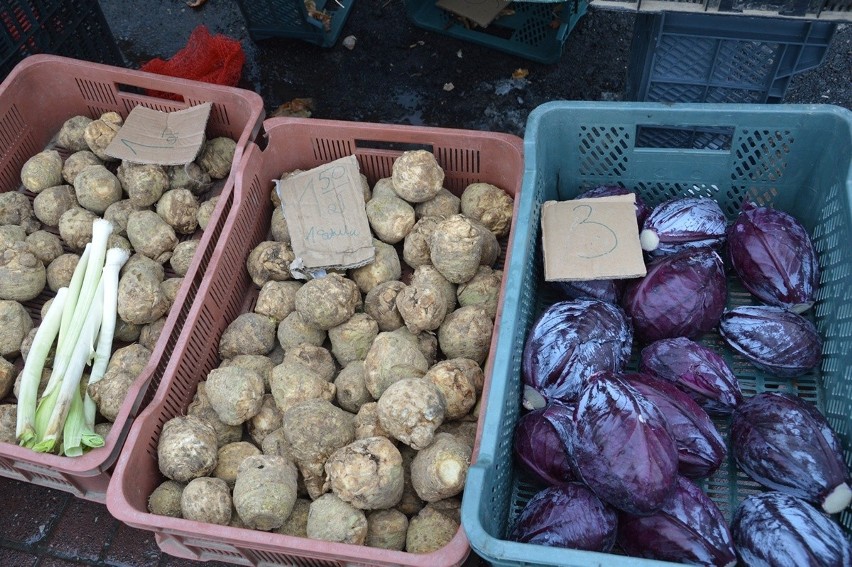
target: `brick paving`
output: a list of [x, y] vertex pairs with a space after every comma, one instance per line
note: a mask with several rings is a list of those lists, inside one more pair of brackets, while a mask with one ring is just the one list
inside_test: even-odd
[[218, 562], [198, 562], [169, 556], [160, 551], [152, 533], [128, 527], [111, 516], [105, 505], [79, 499], [70, 494], [0, 476], [0, 567], [67, 567], [80, 566], [103, 567], [225, 567], [229, 564]]

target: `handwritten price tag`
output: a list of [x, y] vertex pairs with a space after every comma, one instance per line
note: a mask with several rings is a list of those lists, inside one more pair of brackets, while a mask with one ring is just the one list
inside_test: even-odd
[[140, 106], [134, 107], [105, 151], [108, 156], [136, 163], [170, 165], [178, 165], [192, 162], [196, 157], [203, 143], [206, 125], [211, 109], [211, 103], [203, 103], [183, 110], [172, 112], [163, 112]]
[[631, 195], [562, 201], [548, 201], [542, 205], [542, 234], [545, 265], [545, 279], [549, 281], [562, 280], [569, 281], [618, 278], [628, 278], [644, 276], [646, 271], [638, 236], [638, 228], [635, 213], [635, 196]]
[[307, 171], [288, 176], [278, 183], [278, 190], [296, 258], [295, 264], [309, 272], [329, 268], [350, 268], [365, 265], [373, 260], [375, 252], [365, 209], [365, 204], [357, 160], [354, 156], [348, 156]]

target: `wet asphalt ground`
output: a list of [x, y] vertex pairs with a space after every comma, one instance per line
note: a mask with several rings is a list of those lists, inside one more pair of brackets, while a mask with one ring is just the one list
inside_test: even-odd
[[[190, 8], [181, 0], [101, 0], [100, 4], [128, 67], [134, 68], [155, 57], [168, 58], [185, 46], [190, 33], [198, 24], [206, 25], [211, 32], [239, 40], [247, 57], [239, 86], [258, 92], [264, 98], [267, 114], [295, 98], [311, 98], [315, 118], [452, 127], [505, 132], [522, 136], [529, 111], [550, 100], [625, 100], [635, 17], [632, 13], [590, 9], [569, 35], [558, 63], [544, 64], [415, 27], [406, 16], [404, 0], [357, 0], [334, 46], [325, 49], [296, 39], [278, 38], [254, 42], [250, 37], [239, 5], [236, 1], [208, 0], [198, 8]], [[821, 66], [793, 77], [784, 102], [834, 104], [852, 109], [852, 24], [839, 25]], [[358, 39], [351, 51], [342, 45], [342, 38], [351, 35]], [[527, 75], [519, 79], [512, 76], [518, 69]]]

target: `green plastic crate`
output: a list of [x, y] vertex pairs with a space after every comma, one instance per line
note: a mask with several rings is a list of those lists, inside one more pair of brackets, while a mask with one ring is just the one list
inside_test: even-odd
[[[738, 378], [745, 397], [765, 390], [786, 389], [816, 403], [840, 437], [848, 466], [852, 463], [852, 241], [852, 112], [830, 105], [785, 105], [558, 102], [544, 104], [530, 113], [525, 134], [525, 173], [517, 217], [528, 221], [516, 225], [496, 349], [478, 459], [469, 472], [462, 507], [462, 523], [474, 551], [495, 565], [551, 565], [568, 566], [617, 565], [631, 567], [670, 564], [615, 555], [516, 543], [505, 539], [523, 506], [538, 489], [515, 467], [512, 457], [512, 436], [520, 411], [522, 352], [526, 335], [536, 317], [550, 302], [543, 280], [540, 247], [540, 214], [543, 201], [570, 199], [582, 191], [600, 184], [618, 184], [635, 191], [652, 206], [674, 196], [702, 196], [715, 198], [731, 219], [746, 199], [793, 213], [811, 233], [821, 264], [820, 286], [812, 315], [825, 341], [821, 368], [792, 381], [769, 377], [726, 349], [724, 354]], [[701, 485], [729, 520], [737, 504], [747, 495], [760, 491], [759, 485], [739, 472], [731, 459]], [[752, 304], [750, 296], [733, 278], [729, 278], [729, 305]], [[852, 533], [852, 507], [837, 517], [847, 535]], [[701, 342], [722, 348], [722, 342], [716, 333], [708, 333]], [[727, 435], [728, 423], [716, 421], [723, 435]]]
[[404, 0], [407, 18], [418, 27], [538, 62], [550, 64], [558, 62], [569, 34], [588, 8], [588, 0], [569, 0], [565, 2], [513, 2], [510, 6], [512, 15], [501, 15], [484, 28], [465, 26], [459, 18], [436, 5], [435, 0]]
[[354, 5], [355, 0], [316, 0], [314, 4], [317, 11], [328, 15], [329, 19], [326, 25], [309, 13], [304, 0], [239, 0], [238, 5], [246, 21], [248, 33], [254, 42], [276, 38], [297, 39], [326, 48], [333, 47], [340, 35], [350, 12]]

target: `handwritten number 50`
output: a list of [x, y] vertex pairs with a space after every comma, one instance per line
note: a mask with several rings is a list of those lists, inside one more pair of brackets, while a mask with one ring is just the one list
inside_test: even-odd
[[[575, 221], [573, 228], [578, 228], [588, 234], [591, 231], [595, 231], [602, 232], [603, 238], [596, 239], [601, 242], [601, 251], [597, 253], [587, 254], [577, 254], [583, 258], [591, 259], [604, 256], [614, 251], [618, 245], [618, 239], [616, 233], [608, 226], [602, 223], [590, 219], [594, 211], [592, 207], [588, 205], [578, 205], [572, 210], [577, 211], [584, 208], [585, 216], [577, 222]], [[582, 228], [581, 225], [588, 225]]]

